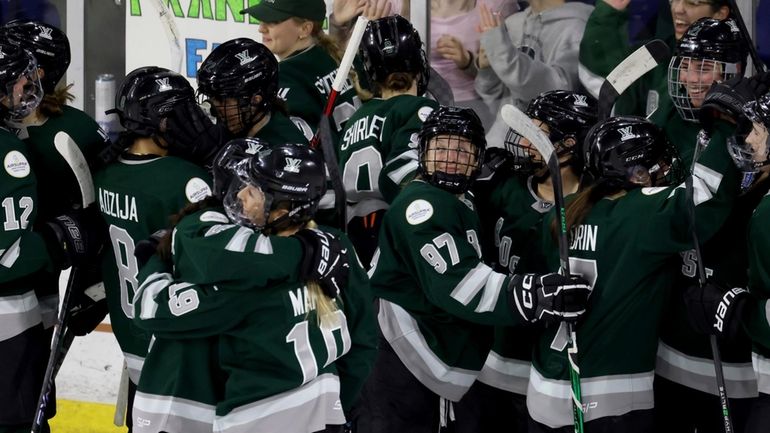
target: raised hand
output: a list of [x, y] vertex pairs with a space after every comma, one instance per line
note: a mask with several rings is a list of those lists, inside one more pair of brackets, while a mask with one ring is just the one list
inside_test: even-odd
[[456, 64], [458, 68], [463, 69], [468, 67], [472, 58], [471, 53], [465, 49], [461, 41], [455, 37], [450, 35], [443, 35], [437, 40], [436, 50], [443, 58], [451, 60]]
[[369, 0], [366, 5], [364, 10], [363, 15], [370, 20], [375, 20], [387, 16], [391, 15], [392, 6], [389, 0]]
[[475, 30], [479, 33], [483, 33], [489, 30], [499, 27], [502, 23], [502, 19], [499, 12], [493, 12], [488, 8], [486, 4], [482, 2], [479, 8], [480, 19], [480, 23]]
[[368, 2], [365, 0], [334, 0], [333, 5], [333, 15], [335, 24], [340, 25], [346, 24], [359, 15], [363, 14]]

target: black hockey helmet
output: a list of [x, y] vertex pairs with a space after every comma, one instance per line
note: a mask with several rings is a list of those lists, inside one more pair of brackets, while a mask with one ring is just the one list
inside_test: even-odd
[[[275, 228], [301, 224], [311, 219], [315, 214], [321, 199], [326, 192], [325, 166], [321, 154], [306, 145], [296, 144], [286, 144], [264, 150], [251, 157], [237, 163], [236, 170], [241, 181], [240, 185], [233, 183], [224, 200], [224, 204], [231, 217], [240, 223], [245, 223], [257, 229], [269, 230]], [[258, 188], [264, 195], [264, 221], [261, 225], [245, 215], [237, 195], [246, 185]], [[280, 208], [288, 210], [287, 214], [267, 224], [270, 211]]]
[[611, 118], [593, 127], [589, 132], [584, 142], [583, 150], [586, 163], [585, 171], [597, 181], [605, 182], [609, 188], [617, 188], [630, 189], [642, 186], [660, 186], [678, 183], [682, 178], [683, 173], [677, 151], [660, 128], [644, 118], [635, 116], [622, 116]]
[[116, 94], [115, 108], [107, 113], [117, 113], [121, 124], [126, 130], [145, 136], [151, 136], [161, 133], [161, 122], [177, 105], [185, 103], [196, 103], [194, 91], [186, 78], [175, 72], [155, 66], [150, 66], [137, 69], [129, 73], [121, 84]]
[[43, 90], [37, 72], [37, 63], [35, 57], [28, 51], [18, 46], [0, 42], [0, 118], [5, 119], [22, 119], [36, 109], [43, 97]]
[[0, 27], [0, 38], [29, 51], [36, 57], [39, 67], [44, 70], [44, 75], [41, 79], [43, 89], [46, 94], [52, 93], [59, 82], [65, 74], [71, 60], [70, 45], [66, 34], [58, 28], [41, 22], [26, 20], [14, 20]]
[[428, 65], [427, 57], [419, 34], [409, 21], [399, 15], [392, 15], [368, 22], [359, 49], [359, 54], [363, 62], [364, 69], [372, 82], [383, 83], [391, 73], [402, 72], [415, 74], [417, 81], [417, 92], [419, 96], [425, 93], [430, 76], [430, 69]]
[[[762, 167], [770, 165], [770, 134], [766, 133], [770, 130], [770, 93], [766, 93], [760, 97], [744, 106], [743, 111], [746, 116], [753, 124], [743, 125], [744, 121], [739, 121], [738, 133], [727, 140], [729, 153], [738, 169], [742, 171], [743, 175], [741, 188], [747, 190], [757, 179], [757, 175]], [[762, 143], [762, 133], [756, 134], [764, 128], [765, 137]], [[760, 127], [755, 126], [754, 124], [760, 125]]]
[[[486, 147], [485, 131], [480, 119], [472, 109], [446, 106], [441, 106], [428, 115], [424, 122], [418, 136], [419, 144], [419, 159], [418, 172], [423, 179], [432, 184], [454, 194], [465, 193], [480, 173]], [[467, 139], [473, 146], [470, 150], [461, 149], [459, 138]], [[435, 152], [432, 156], [428, 153], [431, 149], [436, 150], [441, 148], [449, 152]], [[447, 143], [436, 143], [434, 139], [438, 137], [447, 139]]]
[[[539, 120], [547, 125], [549, 129], [549, 137], [559, 157], [570, 152], [573, 156], [569, 161], [578, 171], [582, 170], [583, 163], [580, 147], [590, 129], [598, 121], [598, 108], [597, 101], [589, 95], [583, 93], [564, 90], [555, 90], [542, 93], [529, 104], [526, 113], [530, 118]], [[534, 156], [522, 143], [522, 136], [515, 131], [509, 130], [505, 140], [505, 146], [514, 157], [514, 166], [524, 172], [540, 169], [546, 166], [542, 158]], [[567, 147], [563, 144], [566, 139], [574, 140], [575, 145]]]
[[268, 148], [269, 144], [261, 138], [236, 138], [226, 143], [219, 151], [215, 157], [211, 168], [213, 181], [213, 193], [215, 197], [223, 198], [233, 178], [237, 176], [235, 170], [235, 166], [240, 162]]
[[690, 26], [677, 44], [676, 53], [670, 61], [668, 75], [668, 85], [669, 93], [677, 110], [684, 120], [698, 121], [698, 110], [706, 94], [712, 83], [725, 81], [731, 78], [744, 75], [747, 66], [748, 46], [733, 18], [722, 20], [710, 18], [701, 18]]

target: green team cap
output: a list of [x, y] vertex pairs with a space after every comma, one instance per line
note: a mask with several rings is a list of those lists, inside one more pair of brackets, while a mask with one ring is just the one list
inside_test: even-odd
[[249, 14], [261, 21], [269, 23], [281, 22], [293, 17], [303, 18], [313, 21], [324, 21], [326, 14], [326, 6], [323, 0], [262, 0], [259, 4], [243, 10], [239, 13], [244, 14]]

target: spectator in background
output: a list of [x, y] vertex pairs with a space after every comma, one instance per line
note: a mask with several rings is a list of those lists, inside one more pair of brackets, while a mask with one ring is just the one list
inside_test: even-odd
[[[579, 87], [578, 72], [578, 52], [585, 25], [594, 7], [580, 3], [567, 3], [563, 0], [532, 0], [528, 8], [507, 18], [504, 23], [498, 11], [491, 10], [484, 2], [479, 6], [480, 22], [478, 30], [481, 34], [481, 47], [477, 62], [479, 70], [475, 82], [476, 90], [492, 108], [503, 103], [511, 103], [524, 110], [529, 101], [545, 91], [561, 89], [574, 91]], [[490, 146], [501, 146], [508, 129], [498, 113], [492, 127], [486, 135]]]
[[355, 23], [355, 18], [362, 14], [373, 20], [387, 16], [394, 15], [401, 15], [409, 20], [409, 1], [397, 0], [333, 0], [333, 10], [329, 18], [329, 31], [330, 35], [338, 40], [341, 47], [345, 46], [351, 31]]
[[[479, 115], [486, 130], [491, 127], [498, 107], [495, 105], [487, 106], [474, 88], [474, 80], [478, 71], [475, 60], [478, 55], [481, 36], [475, 31], [481, 22], [478, 10], [480, 2], [473, 0], [431, 0], [430, 47], [429, 61], [431, 65], [448, 83], [452, 89], [456, 105], [471, 108]], [[518, 4], [512, 0], [489, 0], [489, 8], [497, 12], [504, 18], [518, 11]]]
[[[599, 89], [605, 77], [628, 55], [633, 51], [625, 28], [628, 21], [628, 10], [631, 0], [598, 0], [594, 11], [589, 18], [580, 48], [580, 81], [594, 97], [598, 97]], [[668, 91], [667, 84], [668, 61], [665, 61], [632, 85], [618, 100], [614, 112], [619, 115], [638, 115], [647, 117], [657, 125], [663, 127], [670, 118], [677, 115]], [[670, 0], [669, 13], [663, 3], [659, 7], [659, 14], [655, 38], [662, 39], [672, 50], [691, 24], [704, 16], [722, 20], [729, 16], [730, 11], [726, 0], [707, 0], [695, 2], [690, 0]]]

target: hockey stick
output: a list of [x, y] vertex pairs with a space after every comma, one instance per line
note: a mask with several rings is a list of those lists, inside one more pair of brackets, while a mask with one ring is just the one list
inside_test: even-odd
[[[501, 117], [507, 125], [530, 142], [547, 162], [553, 185], [554, 199], [560, 227], [558, 241], [559, 255], [561, 268], [564, 275], [570, 275], [569, 255], [567, 233], [566, 218], [563, 188], [558, 157], [550, 140], [540, 128], [536, 126], [528, 116], [512, 105], [506, 103], [501, 110]], [[568, 358], [570, 366], [570, 372], [574, 427], [576, 433], [584, 433], [584, 416], [582, 404], [582, 396], [580, 380], [580, 371], [576, 361], [578, 350], [575, 328], [572, 324], [568, 324], [568, 338], [570, 345], [568, 352]]]
[[430, 77], [428, 81], [427, 89], [426, 93], [433, 97], [439, 104], [446, 106], [455, 106], [455, 101], [452, 89], [446, 81], [434, 68], [430, 67]]
[[[688, 217], [691, 228], [691, 234], [693, 242], [699, 286], [702, 287], [706, 284], [707, 278], [696, 227], [695, 212], [694, 191], [693, 180], [695, 165], [698, 155], [696, 154], [689, 174], [685, 181], [686, 196], [688, 207]], [[724, 429], [725, 433], [731, 433], [734, 431], [729, 406], [729, 401], [727, 395], [722, 363], [717, 339], [715, 335], [710, 335], [710, 344], [714, 365], [717, 388], [719, 396]], [[698, 136], [698, 143], [696, 143], [696, 151], [702, 147], [701, 144], [705, 141], [701, 131]]]
[[755, 71], [762, 74], [765, 70], [765, 66], [758, 54], [758, 53], [746, 26], [739, 8], [735, 0], [729, 0], [729, 5], [731, 12], [731, 16], [737, 23], [739, 30], [742, 34], [749, 49], [750, 56], [754, 65]]
[[320, 145], [329, 174], [335, 194], [335, 204], [338, 214], [340, 228], [345, 232], [347, 223], [346, 212], [347, 201], [344, 187], [336, 155], [336, 143], [332, 142], [330, 121], [336, 99], [346, 82], [369, 19], [361, 15], [357, 20], [347, 44], [346, 49], [336, 73], [328, 99], [316, 134], [311, 141], [311, 147], [316, 148]]
[[182, 73], [183, 61], [184, 59], [182, 47], [182, 38], [174, 18], [173, 14], [169, 11], [166, 0], [153, 0], [153, 3], [159, 14], [159, 18], [163, 26], [170, 45], [169, 47], [171, 56], [172, 69], [178, 73]]
[[600, 89], [598, 101], [598, 117], [600, 122], [608, 118], [617, 99], [628, 87], [645, 74], [670, 58], [670, 52], [668, 46], [662, 41], [657, 39], [649, 42], [636, 50], [615, 67], [606, 78]]
[[129, 383], [129, 377], [127, 364], [124, 358], [121, 374], [113, 422], [115, 426], [123, 426], [125, 422], [128, 403]]
[[[78, 270], [76, 267], [72, 267], [69, 277], [60, 309], [51, 344], [51, 350], [48, 361], [42, 387], [37, 404], [31, 432], [36, 433], [40, 432], [44, 421], [45, 414], [49, 401], [50, 393], [54, 383], [56, 373], [68, 348], [64, 342], [73, 340], [64, 336], [64, 331], [67, 324], [67, 314], [69, 301]], [[59, 131], [54, 138], [55, 148], [66, 161], [76, 178], [80, 188], [82, 203], [84, 209], [95, 201], [93, 181], [85, 158], [75, 142], [65, 131]]]

